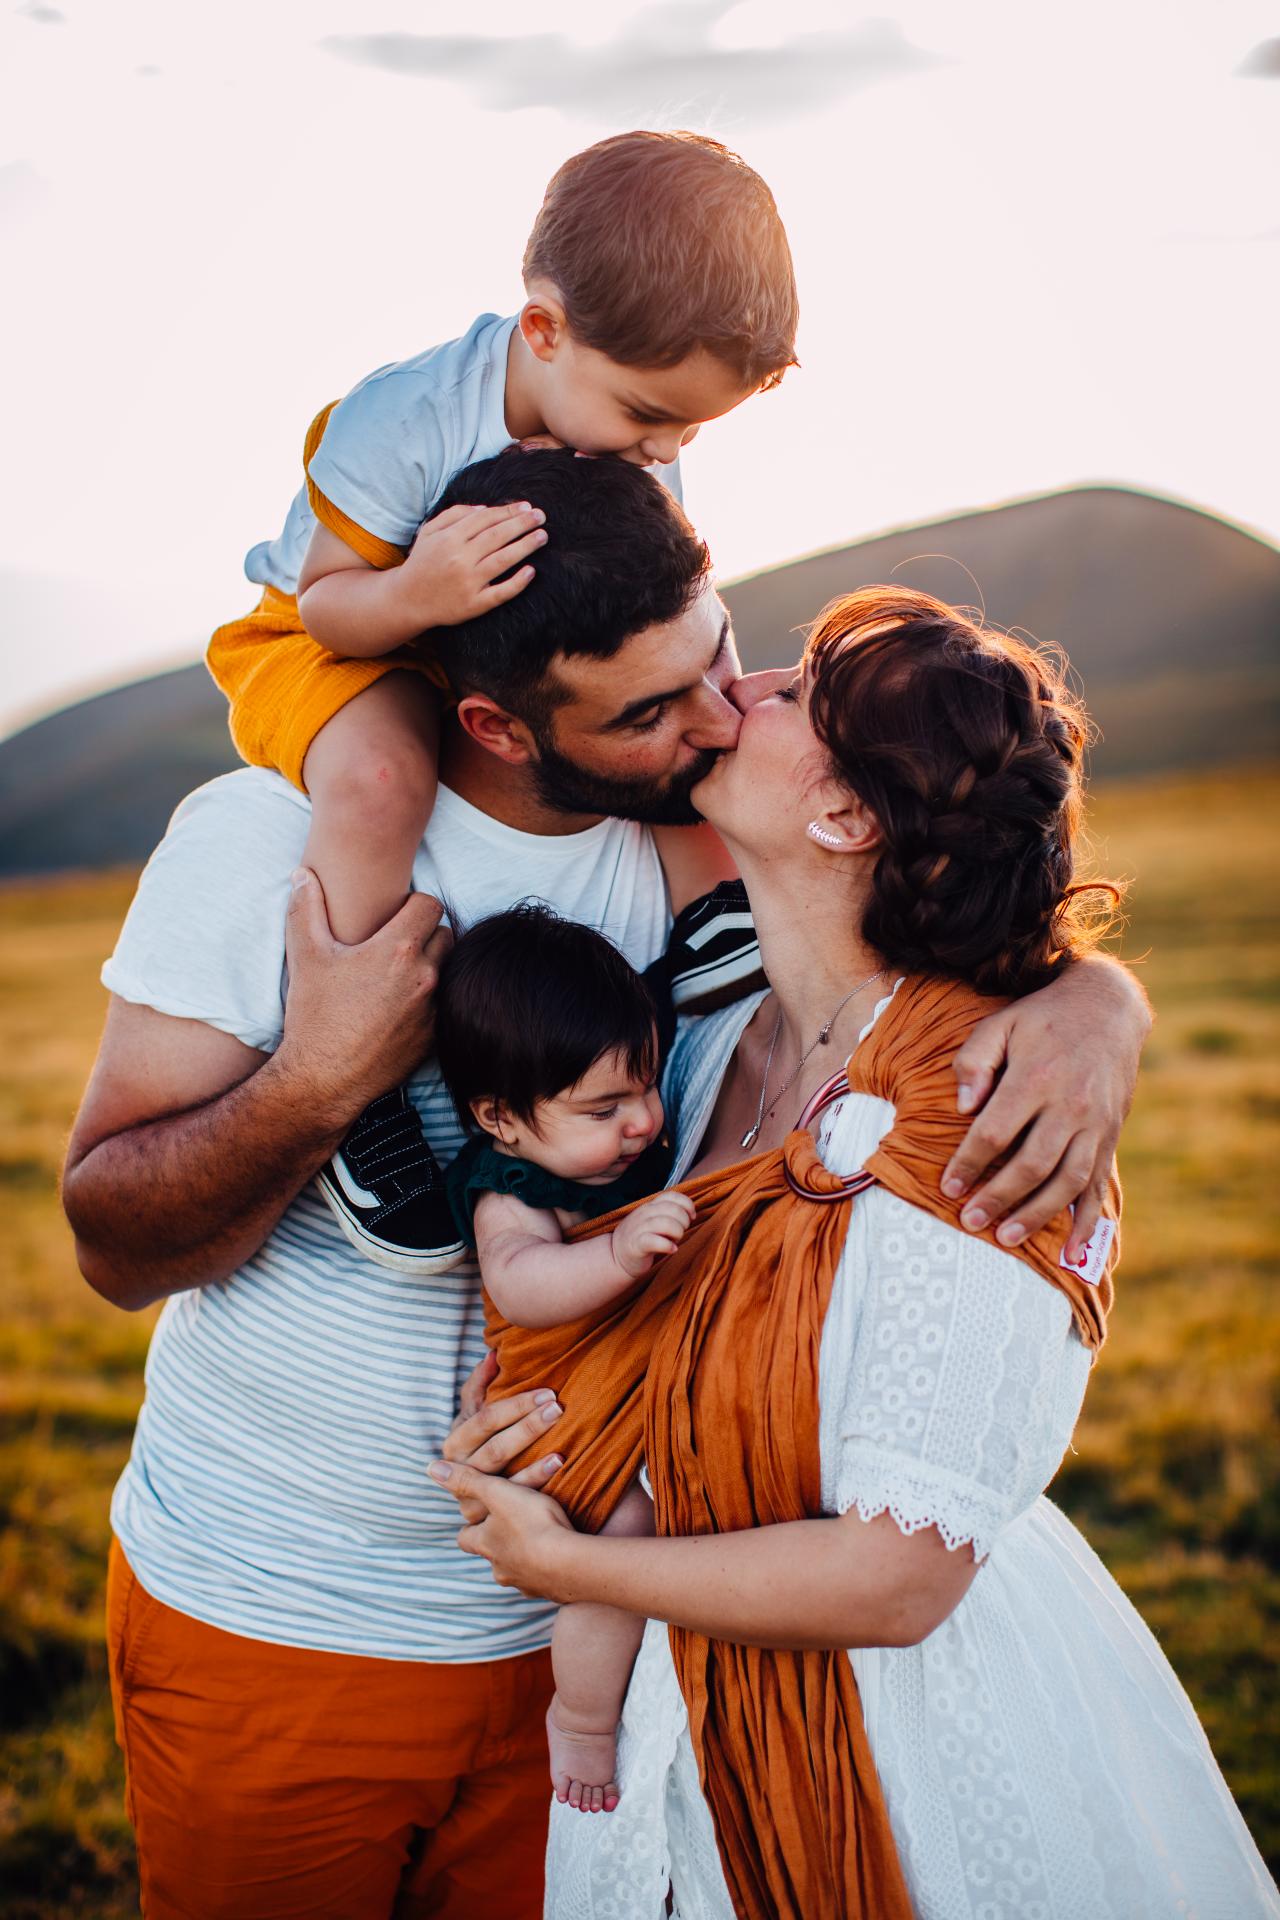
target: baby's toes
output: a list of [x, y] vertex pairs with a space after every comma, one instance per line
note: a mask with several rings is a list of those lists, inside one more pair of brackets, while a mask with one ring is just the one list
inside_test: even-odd
[[584, 1790], [583, 1783], [575, 1779], [570, 1781], [568, 1793], [568, 1804], [572, 1807], [580, 1810], [582, 1806]]
[[603, 1811], [610, 1812], [615, 1811], [620, 1799], [620, 1790], [615, 1782], [610, 1782], [602, 1789], [603, 1803]]

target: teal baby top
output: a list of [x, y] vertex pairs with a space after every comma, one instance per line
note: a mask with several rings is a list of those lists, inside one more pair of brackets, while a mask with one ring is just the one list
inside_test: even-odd
[[470, 1138], [446, 1173], [446, 1188], [459, 1232], [474, 1246], [474, 1211], [482, 1195], [490, 1190], [510, 1194], [532, 1208], [544, 1210], [563, 1209], [594, 1218], [664, 1189], [672, 1163], [672, 1146], [664, 1132], [617, 1179], [607, 1185], [590, 1185], [563, 1178], [529, 1161], [498, 1151], [487, 1134]]

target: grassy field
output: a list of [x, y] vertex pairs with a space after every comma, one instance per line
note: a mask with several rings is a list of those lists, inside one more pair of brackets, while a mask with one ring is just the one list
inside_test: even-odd
[[[1139, 966], [1160, 1015], [1122, 1157], [1126, 1188], [1124, 1250], [1114, 1331], [1054, 1495], [1079, 1521], [1156, 1631], [1198, 1706], [1229, 1780], [1274, 1869], [1280, 1861], [1280, 1690], [1275, 1661], [1280, 1599], [1280, 1297], [1277, 1290], [1280, 1018], [1274, 822], [1280, 815], [1280, 774], [1115, 786], [1098, 796], [1091, 821], [1100, 869], [1134, 879], [1124, 954]], [[16, 1920], [76, 1914], [107, 1920], [138, 1910], [100, 1638], [109, 1493], [127, 1453], [150, 1323], [101, 1303], [78, 1278], [53, 1189], [66, 1128], [93, 1056], [104, 1004], [96, 973], [132, 891], [132, 875], [108, 875], [0, 891], [0, 1176], [6, 1247], [0, 1286], [0, 1911]]]

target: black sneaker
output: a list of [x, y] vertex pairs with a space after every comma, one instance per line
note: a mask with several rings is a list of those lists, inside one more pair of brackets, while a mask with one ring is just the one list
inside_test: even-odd
[[457, 1266], [467, 1253], [467, 1242], [459, 1236], [438, 1163], [424, 1135], [419, 1117], [402, 1086], [371, 1102], [353, 1126], [339, 1150], [316, 1176], [316, 1183], [349, 1243], [377, 1265], [416, 1275], [436, 1275]]
[[683, 909], [674, 922], [666, 953], [666, 968], [672, 1004], [678, 1013], [707, 1013], [768, 984], [763, 971], [760, 950], [746, 892], [741, 880], [719, 883], [713, 891]]

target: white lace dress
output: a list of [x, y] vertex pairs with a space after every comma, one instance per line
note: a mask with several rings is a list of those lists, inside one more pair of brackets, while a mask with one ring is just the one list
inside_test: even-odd
[[[856, 1200], [820, 1350], [820, 1446], [824, 1504], [829, 1513], [890, 1514], [905, 1533], [935, 1525], [951, 1548], [969, 1545], [984, 1565], [953, 1615], [918, 1647], [850, 1651], [871, 1743], [913, 1906], [922, 1920], [1235, 1920], [1280, 1915], [1280, 1900], [1220, 1774], [1188, 1698], [1148, 1629], [1080, 1535], [1043, 1494], [1069, 1443], [1090, 1370], [1065, 1298], [1022, 1263], [876, 1188]], [[670, 1886], [675, 1920], [733, 1920], [663, 1623], [649, 1623], [626, 1700], [619, 1747], [620, 1806], [610, 1815], [585, 1815], [553, 1802], [548, 1852], [547, 1920], [665, 1920]], [[688, 1026], [674, 1048], [666, 1087], [681, 1177], [697, 1148], [752, 1000]], [[893, 1121], [889, 1104], [857, 1094], [826, 1114], [818, 1146], [837, 1171], [857, 1168]]]

